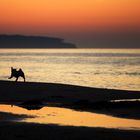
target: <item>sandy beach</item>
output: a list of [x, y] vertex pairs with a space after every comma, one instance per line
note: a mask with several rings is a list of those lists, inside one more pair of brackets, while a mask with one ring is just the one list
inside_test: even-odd
[[140, 135], [140, 131], [135, 130], [123, 130], [113, 129], [97, 128], [79, 127], [65, 126], [51, 125], [32, 124], [20, 123], [9, 123], [3, 122], [5, 123], [0, 123], [0, 139], [3, 140], [12, 139], [17, 140], [21, 139], [19, 140], [47, 140], [45, 139], [52, 140], [59, 140], [57, 139], [66, 140], [71, 140], [75, 139], [86, 140], [84, 139], [89, 140], [93, 139], [98, 140], [121, 140], [125, 139], [130, 140], [139, 140]]
[[[127, 108], [127, 105], [130, 107], [129, 102], [121, 109], [119, 108], [115, 112], [114, 108], [110, 107], [110, 110], [105, 108], [101, 109], [97, 108], [98, 104], [104, 103], [107, 107], [109, 106], [105, 103], [111, 100], [130, 99], [140, 99], [140, 92], [138, 91], [115, 90], [111, 89], [102, 89], [85, 87], [79, 86], [51, 83], [20, 82], [6, 81], [0, 81], [0, 102], [6, 104], [11, 104], [26, 103], [26, 101], [31, 101], [36, 100], [48, 103], [48, 105], [72, 108], [80, 110], [85, 110], [93, 111], [116, 116], [130, 118], [134, 118], [139, 119], [139, 107], [133, 106], [132, 108]], [[41, 140], [47, 139], [51, 140], [60, 139], [62, 140], [67, 139], [67, 140], [72, 139], [93, 139], [104, 140], [108, 139], [117, 140], [121, 140], [125, 138], [128, 140], [138, 140], [140, 136], [140, 130], [125, 130], [106, 128], [95, 128], [81, 127], [67, 126], [63, 126], [48, 124], [49, 125], [42, 124], [14, 122], [10, 122], [9, 120], [13, 120], [17, 118], [26, 118], [26, 115], [18, 115], [9, 113], [5, 113], [1, 112], [0, 115], [0, 139], [4, 140], [9, 139], [43, 139]], [[120, 112], [125, 112], [122, 116]], [[91, 105], [94, 106], [92, 110]], [[116, 106], [116, 104], [112, 106]], [[126, 117], [125, 115], [126, 112]]]
[[72, 102], [81, 100], [85, 100], [93, 102], [102, 101], [114, 100], [127, 99], [140, 99], [140, 91], [135, 91], [119, 90], [107, 89], [93, 88], [80, 86], [70, 85], [55, 83], [44, 83], [28, 82], [24, 82], [4, 81], [0, 81], [0, 97], [1, 95], [0, 101], [3, 102], [3, 101], [8, 102], [14, 102], [18, 101], [18, 102], [22, 101], [33, 100], [38, 99], [36, 100], [41, 100], [49, 102], [68, 103], [72, 103]]

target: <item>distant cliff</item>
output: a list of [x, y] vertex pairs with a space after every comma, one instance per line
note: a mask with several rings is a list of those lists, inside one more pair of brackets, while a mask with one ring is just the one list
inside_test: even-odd
[[33, 36], [29, 36], [17, 35], [0, 35], [0, 48], [76, 48], [76, 46], [74, 44], [65, 42], [64, 41], [63, 39], [50, 37]]

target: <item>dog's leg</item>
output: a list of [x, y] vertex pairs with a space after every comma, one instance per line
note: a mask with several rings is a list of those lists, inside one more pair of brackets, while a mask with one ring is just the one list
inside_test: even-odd
[[10, 79], [14, 76], [11, 76], [7, 79]]
[[24, 76], [23, 75], [24, 83], [26, 81]]
[[19, 77], [17, 77], [15, 81], [16, 82], [17, 82]]

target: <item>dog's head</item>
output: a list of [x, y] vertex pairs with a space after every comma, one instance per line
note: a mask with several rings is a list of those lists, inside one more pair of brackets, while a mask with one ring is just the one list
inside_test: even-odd
[[15, 74], [17, 71], [15, 68], [11, 67], [11, 75], [15, 75]]

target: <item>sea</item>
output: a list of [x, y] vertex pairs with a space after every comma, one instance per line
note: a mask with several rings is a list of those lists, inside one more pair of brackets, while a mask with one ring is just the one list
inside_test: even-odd
[[[24, 72], [26, 77], [26, 81], [31, 82], [38, 82], [57, 83], [77, 85], [89, 87], [103, 88], [112, 89], [135, 90], [140, 91], [140, 49], [0, 49], [0, 80], [7, 80], [11, 73], [11, 67], [17, 68], [17, 69], [21, 68]], [[23, 79], [19, 77], [19, 81], [23, 81]], [[14, 82], [14, 78], [9, 80]]]

